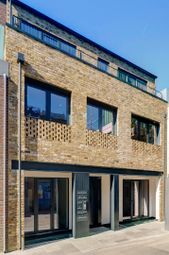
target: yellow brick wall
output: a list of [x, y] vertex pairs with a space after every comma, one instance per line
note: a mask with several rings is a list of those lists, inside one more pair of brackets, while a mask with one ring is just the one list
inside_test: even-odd
[[85, 53], [86, 55], [84, 55], [84, 60], [88, 61], [92, 64], [97, 65], [97, 58], [98, 56], [109, 62], [110, 62], [110, 67], [112, 67], [111, 71], [110, 72], [115, 75], [117, 75], [117, 71], [118, 67], [119, 67], [136, 75], [139, 77], [148, 81], [147, 88], [148, 86], [148, 91], [151, 92], [155, 89], [155, 83], [154, 79], [146, 74], [144, 74], [137, 69], [129, 65], [123, 61], [114, 57], [111, 55], [104, 52], [92, 45], [85, 41], [74, 36], [60, 28], [55, 26], [49, 22], [36, 16], [33, 14], [24, 10], [20, 7], [15, 5], [13, 5], [13, 14], [31, 23], [36, 25], [44, 30], [48, 31], [53, 34], [77, 46], [77, 49]]
[[[22, 159], [27, 160], [76, 164], [101, 166], [163, 171], [164, 169], [164, 148], [163, 144], [164, 140], [164, 115], [167, 109], [167, 104], [160, 100], [155, 98], [97, 70], [56, 50], [52, 49], [13, 30], [7, 27], [6, 30], [6, 59], [10, 64], [9, 97], [9, 166], [12, 159], [17, 159], [17, 108], [18, 68], [16, 56], [18, 52], [22, 52], [25, 56], [26, 62], [23, 69], [22, 78], [23, 89], [22, 90], [22, 151], [23, 149]], [[24, 113], [24, 88], [25, 76], [39, 80], [67, 90], [71, 92], [71, 124], [69, 128], [72, 139], [56, 139], [52, 140], [45, 134], [43, 138], [35, 131], [37, 137], [32, 137], [27, 128]], [[118, 112], [117, 137], [109, 137], [105, 138], [101, 135], [96, 134], [91, 138], [86, 129], [86, 110], [87, 96], [118, 108]], [[161, 142], [160, 146], [147, 144], [131, 140], [131, 113], [133, 113], [160, 122], [160, 132]], [[8, 204], [9, 208], [8, 219], [8, 238], [9, 250], [13, 250], [17, 248], [17, 181], [16, 176], [9, 167], [9, 188]], [[96, 139], [96, 142], [89, 143], [89, 139]], [[57, 132], [64, 133], [63, 126]], [[101, 139], [106, 139], [106, 147]], [[21, 214], [24, 216], [24, 209]], [[94, 146], [97, 142], [99, 146]], [[27, 153], [28, 149], [31, 153]]]

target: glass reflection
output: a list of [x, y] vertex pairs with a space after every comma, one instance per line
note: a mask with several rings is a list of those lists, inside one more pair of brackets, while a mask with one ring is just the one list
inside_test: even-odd
[[33, 232], [34, 230], [34, 179], [32, 178], [26, 178], [25, 185], [25, 232]]
[[51, 181], [45, 180], [41, 180], [39, 181], [38, 182], [38, 230], [46, 230], [51, 228]]

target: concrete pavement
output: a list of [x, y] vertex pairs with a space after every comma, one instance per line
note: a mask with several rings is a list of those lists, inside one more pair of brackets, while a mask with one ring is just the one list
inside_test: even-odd
[[139, 225], [122, 229], [116, 232], [109, 231], [105, 231], [88, 237], [77, 239], [70, 238], [68, 239], [53, 242], [28, 249], [24, 251], [16, 251], [9, 254], [12, 255], [122, 255], [120, 254], [127, 255], [169, 255], [169, 232], [164, 230], [164, 223], [155, 221], [153, 222], [146, 223]]

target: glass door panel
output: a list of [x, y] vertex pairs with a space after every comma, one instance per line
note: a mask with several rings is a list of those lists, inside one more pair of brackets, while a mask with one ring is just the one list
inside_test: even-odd
[[50, 230], [51, 228], [51, 218], [52, 200], [52, 185], [51, 180], [38, 180], [38, 185], [37, 189], [38, 193], [38, 231], [46, 230]]
[[147, 180], [124, 180], [123, 183], [123, 217], [127, 219], [140, 217], [140, 218], [149, 216], [149, 181]]
[[32, 178], [26, 178], [25, 181], [25, 232], [34, 232], [34, 217], [35, 219], [34, 210], [34, 179]]
[[25, 233], [29, 234], [32, 232], [37, 233], [42, 231], [68, 229], [69, 225], [69, 178], [42, 179], [44, 178], [25, 178]]
[[132, 213], [131, 200], [132, 202], [132, 186], [131, 181], [125, 180], [123, 182], [123, 217], [131, 217]]
[[89, 204], [90, 204], [89, 208], [90, 220], [90, 226], [92, 227], [96, 227], [101, 225], [101, 177], [90, 177], [89, 181], [90, 189], [90, 199]]
[[58, 206], [58, 202], [59, 198], [58, 193], [59, 195], [58, 184], [58, 179], [56, 179], [54, 183], [54, 229], [59, 229], [59, 219]]

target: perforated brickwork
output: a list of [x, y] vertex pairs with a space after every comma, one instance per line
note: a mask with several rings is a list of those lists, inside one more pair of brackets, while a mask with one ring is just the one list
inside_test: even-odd
[[149, 154], [147, 155], [154, 154], [152, 155], [156, 154], [160, 156], [161, 150], [161, 146], [152, 144], [149, 144], [144, 142], [133, 140], [132, 141], [132, 149], [135, 154], [146, 154], [144, 155]]
[[26, 137], [38, 139], [42, 139], [54, 141], [55, 140], [62, 142], [71, 142], [71, 127], [67, 125], [49, 121], [38, 119], [30, 117], [26, 117], [25, 122], [25, 131]]
[[106, 148], [110, 148], [116, 150], [117, 148], [117, 137], [112, 135], [113, 134], [108, 134], [96, 131], [88, 130], [86, 130], [86, 145], [90, 146]]

